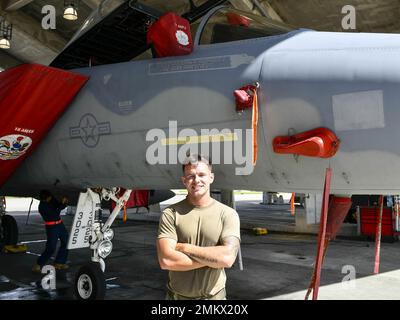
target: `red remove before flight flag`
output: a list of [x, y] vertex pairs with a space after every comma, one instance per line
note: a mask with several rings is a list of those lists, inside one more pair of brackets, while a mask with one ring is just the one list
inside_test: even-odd
[[31, 154], [58, 119], [83, 85], [88, 80], [87, 76], [77, 74], [37, 64], [23, 64], [0, 73], [0, 110], [1, 114], [0, 121], [0, 187], [4, 184], [24, 159]]

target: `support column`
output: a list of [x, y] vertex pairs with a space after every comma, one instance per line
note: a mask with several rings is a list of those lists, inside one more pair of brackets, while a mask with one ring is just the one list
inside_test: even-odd
[[305, 199], [305, 203], [306, 223], [309, 224], [318, 224], [320, 221], [320, 210], [322, 203], [322, 196], [321, 192], [316, 194], [311, 194]]
[[234, 197], [234, 190], [222, 189], [221, 192], [221, 202], [226, 205], [236, 210], [236, 207]]
[[259, 204], [266, 205], [270, 202], [269, 201], [268, 192], [267, 191], [263, 191], [263, 198], [261, 203]]
[[300, 208], [296, 208], [295, 218], [296, 232], [305, 233], [312, 231], [311, 225], [319, 224], [320, 220], [320, 213], [322, 202], [322, 196], [321, 192], [316, 194], [309, 194], [305, 199], [305, 209]]

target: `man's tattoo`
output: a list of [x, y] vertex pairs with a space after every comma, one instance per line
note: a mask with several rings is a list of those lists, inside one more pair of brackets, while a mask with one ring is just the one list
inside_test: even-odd
[[233, 251], [232, 253], [236, 258], [236, 256], [238, 252], [240, 243], [239, 244], [239, 239], [233, 236], [229, 236], [222, 239], [222, 241], [223, 245], [231, 247]]
[[189, 252], [188, 256], [200, 262], [203, 262], [218, 263], [218, 260], [216, 259], [211, 258], [198, 255], [190, 253]]
[[[233, 236], [229, 236], [222, 239], [222, 244], [225, 246], [230, 248], [230, 250], [229, 254], [233, 256], [235, 258], [238, 252], [240, 243], [238, 238], [237, 238]], [[192, 253], [182, 251], [186, 254], [191, 258], [201, 263], [213, 263], [218, 264], [220, 261], [216, 258], [207, 257], [203, 255]]]

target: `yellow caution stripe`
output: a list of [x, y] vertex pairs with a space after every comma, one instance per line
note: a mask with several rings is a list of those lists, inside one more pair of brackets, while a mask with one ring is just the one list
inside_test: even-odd
[[165, 138], [161, 140], [161, 144], [164, 145], [179, 145], [190, 144], [221, 142], [237, 141], [238, 137], [236, 133], [218, 133], [220, 134], [207, 135], [189, 136], [173, 138]]

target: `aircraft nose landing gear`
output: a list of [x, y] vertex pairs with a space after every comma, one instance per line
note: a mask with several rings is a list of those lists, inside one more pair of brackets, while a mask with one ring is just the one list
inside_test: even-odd
[[6, 206], [5, 197], [0, 197], [0, 250], [3, 246], [10, 245], [16, 245], [18, 242], [18, 227], [15, 218], [11, 216], [6, 214]]
[[110, 227], [118, 214], [129, 198], [131, 190], [126, 190], [122, 197], [118, 199], [116, 196], [119, 190], [115, 187], [113, 190], [101, 189], [101, 198], [106, 200], [113, 199], [117, 204], [104, 224], [99, 217], [101, 216], [100, 195], [89, 188], [86, 193], [81, 193], [79, 199], [77, 208], [70, 234], [68, 245], [68, 249], [72, 249], [88, 247], [92, 250], [91, 262], [80, 267], [75, 277], [74, 284], [74, 294], [77, 299], [85, 300], [104, 299], [106, 288], [104, 273], [105, 269], [105, 263], [104, 259], [111, 253], [113, 247], [111, 240], [113, 239], [114, 233]]
[[78, 271], [75, 277], [74, 285], [74, 293], [77, 298], [83, 300], [99, 300], [104, 299], [106, 287], [105, 282], [104, 274], [100, 267], [98, 263], [92, 262], [82, 266]]
[[18, 242], [18, 227], [15, 218], [9, 215], [3, 215], [5, 216], [1, 216], [0, 227], [0, 245], [16, 245]]

